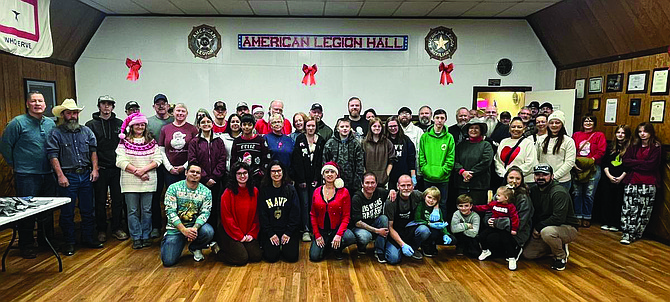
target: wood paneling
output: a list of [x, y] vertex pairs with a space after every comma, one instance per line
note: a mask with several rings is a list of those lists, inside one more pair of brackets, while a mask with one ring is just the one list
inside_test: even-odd
[[[600, 110], [592, 111], [593, 115], [597, 117], [598, 123], [596, 130], [604, 132], [609, 140], [614, 136], [615, 125], [604, 125], [605, 102], [609, 98], [618, 98], [617, 115], [617, 124], [626, 124], [634, 127], [642, 122], [649, 121], [650, 115], [650, 105], [653, 100], [666, 100], [665, 123], [655, 123], [654, 127], [657, 135], [663, 144], [670, 145], [670, 108], [670, 99], [667, 95], [663, 96], [651, 96], [649, 93], [651, 85], [653, 68], [670, 67], [670, 56], [666, 54], [657, 54], [631, 59], [617, 61], [557, 71], [556, 89], [566, 89], [575, 88], [575, 79], [586, 79], [585, 98], [581, 100], [576, 100], [576, 112], [583, 113], [575, 117], [574, 129], [581, 129], [580, 121], [582, 116], [588, 112], [588, 103], [590, 98], [601, 98]], [[623, 92], [588, 94], [588, 81], [590, 77], [602, 76], [605, 87], [607, 75], [624, 73]], [[627, 77], [629, 72], [650, 70], [648, 89], [646, 94], [626, 94]], [[641, 98], [641, 110], [639, 116], [629, 116], [630, 98]]]
[[[609, 141], [613, 139], [616, 125], [607, 125], [603, 123], [605, 111], [605, 106], [607, 98], [614, 98], [618, 100], [616, 124], [620, 125], [627, 124], [634, 130], [637, 125], [650, 119], [650, 105], [652, 101], [665, 100], [666, 104], [664, 123], [654, 123], [654, 129], [659, 140], [665, 145], [670, 145], [670, 99], [669, 95], [659, 96], [650, 96], [653, 68], [668, 68], [670, 64], [670, 56], [666, 54], [658, 54], [629, 59], [557, 71], [556, 89], [567, 89], [574, 88], [576, 79], [586, 79], [585, 98], [581, 100], [576, 100], [576, 112], [583, 113], [575, 116], [573, 129], [581, 129], [581, 117], [589, 111], [599, 120], [595, 130], [604, 132]], [[658, 238], [670, 242], [670, 169], [666, 163], [668, 156], [664, 155], [662, 171], [662, 182], [658, 188], [658, 194], [654, 208], [652, 221], [647, 229], [647, 233], [652, 234]], [[588, 94], [588, 79], [592, 77], [603, 76], [603, 83], [605, 87], [607, 75], [624, 73], [623, 88], [622, 92], [595, 94]], [[650, 71], [647, 93], [643, 94], [627, 94], [626, 89], [628, 72]], [[630, 101], [633, 97], [641, 99], [640, 116], [629, 116]], [[589, 99], [600, 98], [600, 110], [588, 111]], [[606, 91], [604, 86], [602, 91]]]
[[530, 15], [527, 19], [533, 29], [555, 64], [560, 69], [570, 65], [629, 54], [653, 50], [657, 50], [670, 44], [670, 22], [670, 2], [666, 0], [564, 0], [546, 9]]
[[[438, 256], [417, 261], [405, 257], [400, 265], [378, 264], [372, 255], [357, 256], [355, 246], [349, 247], [344, 260], [338, 261], [331, 257], [319, 263], [308, 262], [309, 243], [301, 243], [300, 258], [297, 263], [255, 263], [240, 267], [233, 267], [216, 261], [209, 251], [204, 251], [206, 259], [202, 262], [195, 262], [186, 250], [177, 266], [169, 268], [162, 267], [159, 257], [160, 249], [157, 245], [139, 250], [131, 249], [131, 240], [120, 242], [110, 238], [103, 249], [79, 249], [73, 257], [63, 257], [64, 271], [58, 274], [56, 260], [45, 251], [33, 260], [21, 260], [17, 249], [10, 252], [7, 272], [0, 273], [0, 301], [321, 301], [640, 301], [664, 301], [670, 291], [670, 247], [651, 240], [637, 241], [628, 247], [619, 244], [619, 233], [602, 231], [595, 225], [588, 229], [580, 229], [579, 236], [570, 246], [570, 257], [565, 271], [557, 272], [549, 269], [550, 259], [546, 258], [532, 261], [521, 259], [515, 272], [508, 271], [504, 258], [481, 261], [455, 255], [454, 247], [441, 247]], [[4, 250], [9, 239], [7, 231], [0, 238], [0, 249]]]
[[50, 10], [52, 38], [53, 38], [53, 55], [47, 61], [57, 62], [72, 66], [76, 62], [83, 51], [105, 17], [105, 14], [82, 3], [76, 0], [52, 0]]

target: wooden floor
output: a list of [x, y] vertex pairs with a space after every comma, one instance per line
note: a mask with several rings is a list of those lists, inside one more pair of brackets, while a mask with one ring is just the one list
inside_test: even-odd
[[[588, 229], [581, 229], [579, 239], [570, 246], [570, 256], [566, 271], [558, 272], [549, 269], [550, 259], [535, 261], [520, 260], [518, 271], [510, 272], [504, 259], [478, 261], [455, 255], [452, 247], [441, 248], [438, 257], [419, 261], [404, 259], [402, 264], [397, 266], [379, 264], [370, 256], [357, 257], [355, 247], [350, 248], [353, 255], [339, 261], [332, 259], [319, 263], [310, 263], [307, 259], [308, 243], [301, 244], [301, 260], [294, 264], [282, 263], [258, 263], [236, 268], [217, 262], [206, 251], [206, 261], [196, 263], [186, 251], [179, 264], [172, 268], [163, 268], [159, 259], [159, 247], [155, 245], [149, 249], [131, 250], [131, 241], [119, 242], [112, 238], [102, 250], [79, 249], [73, 257], [64, 257], [64, 272], [58, 273], [55, 258], [43, 251], [35, 260], [22, 260], [17, 250], [12, 250], [8, 259], [8, 271], [0, 274], [0, 301], [208, 301], [477, 301], [670, 301], [670, 247], [654, 241], [643, 240], [626, 247], [618, 243], [618, 234], [602, 231], [595, 226]], [[3, 252], [9, 240], [9, 230], [0, 233], [0, 248]]]

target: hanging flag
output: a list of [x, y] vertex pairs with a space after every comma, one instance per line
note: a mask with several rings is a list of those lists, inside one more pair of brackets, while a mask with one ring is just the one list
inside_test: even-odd
[[50, 0], [2, 0], [0, 7], [0, 50], [24, 57], [39, 58], [46, 58], [51, 56], [53, 52], [52, 40], [50, 26], [50, 18], [49, 14]]

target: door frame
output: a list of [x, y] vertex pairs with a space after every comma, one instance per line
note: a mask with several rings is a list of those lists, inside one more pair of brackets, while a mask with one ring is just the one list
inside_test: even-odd
[[477, 107], [477, 96], [479, 92], [523, 92], [532, 91], [532, 87], [528, 86], [473, 86], [473, 96], [471, 108], [474, 109]]

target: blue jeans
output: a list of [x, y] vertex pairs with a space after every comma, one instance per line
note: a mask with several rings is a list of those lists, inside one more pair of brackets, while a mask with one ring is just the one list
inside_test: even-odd
[[[319, 229], [321, 235], [324, 240], [325, 244], [323, 248], [319, 247], [315, 237], [311, 244], [309, 253], [310, 261], [320, 261], [324, 259], [326, 252], [332, 250], [332, 246], [331, 243], [333, 239], [337, 232], [337, 230], [332, 230], [327, 232]], [[351, 230], [347, 229], [342, 235], [340, 245], [337, 251], [341, 251], [348, 246], [356, 242], [355, 236]]]
[[[356, 238], [356, 242], [359, 247], [365, 247], [375, 236], [375, 254], [383, 254], [386, 242], [386, 238], [372, 233], [365, 229], [356, 227], [353, 231]], [[371, 226], [375, 228], [388, 228], [388, 219], [386, 215], [381, 215], [376, 218], [374, 222]]]
[[441, 196], [441, 198], [439, 202], [439, 206], [443, 217], [449, 217], [448, 212], [449, 214], [449, 210], [447, 206], [447, 200], [448, 194], [449, 182], [439, 182], [437, 183], [426, 180], [424, 180], [424, 186], [426, 189], [432, 186], [434, 186], [438, 188], [440, 192]]
[[562, 186], [567, 189], [567, 190], [569, 193], [572, 185], [572, 180], [564, 182], [561, 182], [557, 183], [561, 186]]
[[164, 177], [165, 182], [165, 186], [166, 188], [173, 184], [177, 182], [185, 179], [185, 173], [183, 172], [177, 175], [175, 175], [164, 169], [165, 173], [165, 179]]
[[152, 210], [151, 212], [153, 192], [144, 192], [142, 193], [124, 193], [127, 208], [128, 224], [130, 235], [133, 240], [148, 239], [150, 238], [150, 234], [152, 230]]
[[[429, 238], [431, 234], [429, 227], [425, 225], [409, 227], [399, 231], [399, 234], [404, 242], [410, 245], [414, 250], [416, 252], [423, 242]], [[385, 253], [385, 258], [389, 264], [396, 264], [400, 262], [402, 258], [403, 253], [402, 252], [401, 246], [392, 240], [387, 240], [386, 244]]]
[[311, 188], [311, 184], [307, 184], [307, 188], [301, 188], [298, 186], [295, 187], [297, 191], [298, 195], [300, 199], [301, 213], [301, 221], [302, 225], [300, 231], [310, 231], [311, 227], [310, 215], [311, 205], [312, 198], [311, 197], [315, 189]]
[[[23, 197], [31, 196], [36, 197], [52, 197], [56, 196], [56, 181], [53, 174], [34, 174], [14, 173], [15, 184], [16, 196]], [[49, 210], [32, 217], [25, 218], [18, 222], [19, 244], [19, 248], [30, 248], [34, 243], [34, 236], [33, 236], [35, 220], [37, 219], [39, 226], [43, 225], [46, 232], [46, 236], [50, 239], [52, 238], [54, 229], [53, 224], [53, 210]], [[38, 230], [38, 234], [42, 233], [42, 226]]]
[[573, 189], [572, 193], [574, 205], [575, 216], [580, 219], [585, 219], [590, 220], [592, 217], [592, 212], [596, 190], [601, 177], [601, 168], [598, 166], [596, 166], [596, 172], [587, 183], [583, 183], [575, 181], [573, 181]]
[[71, 198], [71, 202], [61, 206], [60, 221], [60, 225], [63, 232], [64, 239], [66, 244], [75, 244], [75, 226], [74, 217], [75, 207], [77, 200], [81, 218], [81, 240], [84, 242], [90, 242], [94, 240], [95, 224], [95, 216], [94, 193], [92, 184], [90, 181], [90, 170], [82, 174], [70, 173], [64, 173], [69, 182], [69, 186], [65, 188], [60, 186], [57, 188], [59, 196]]
[[[180, 233], [174, 234], [166, 234], [161, 241], [161, 261], [166, 268], [174, 265], [177, 263], [188, 240], [184, 235]], [[197, 238], [191, 242], [188, 248], [191, 252], [205, 248], [211, 241], [214, 236], [214, 229], [208, 224], [206, 223], [199, 228]]]

